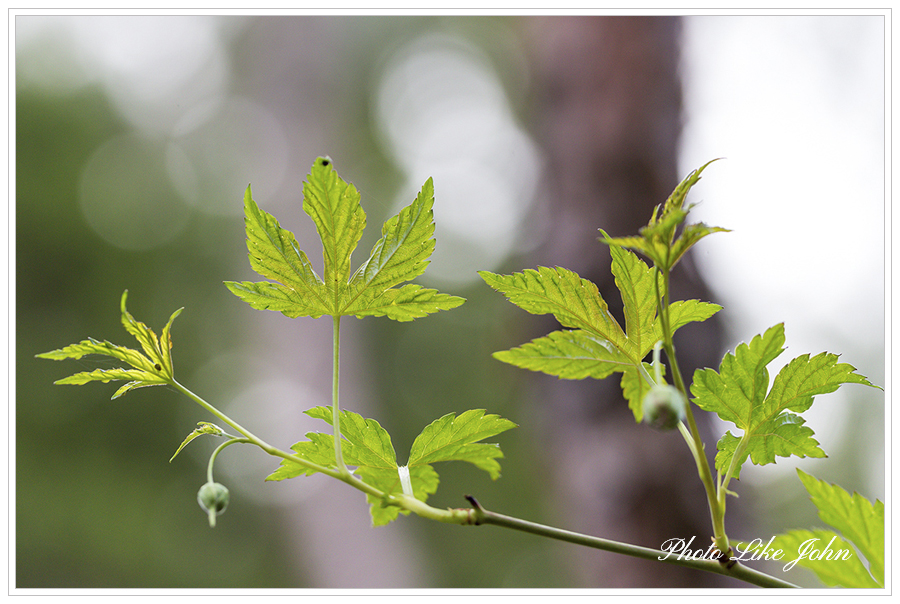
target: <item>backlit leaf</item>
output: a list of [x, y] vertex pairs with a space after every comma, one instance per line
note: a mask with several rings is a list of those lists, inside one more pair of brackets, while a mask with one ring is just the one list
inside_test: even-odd
[[429, 178], [413, 202], [384, 224], [381, 239], [376, 243], [370, 257], [350, 276], [351, 258], [366, 225], [366, 216], [360, 204], [360, 194], [353, 185], [342, 180], [334, 170], [330, 159], [320, 157], [315, 162], [304, 186], [303, 210], [313, 220], [323, 245], [324, 279], [319, 278], [292, 233], [280, 227], [276, 219], [258, 208], [248, 189], [245, 198], [245, 221], [251, 266], [257, 273], [275, 282], [225, 282], [228, 289], [255, 309], [281, 312], [291, 318], [306, 316], [383, 316], [400, 321], [407, 321], [461, 305], [465, 300], [412, 284], [396, 287], [423, 274], [434, 248], [433, 183]]
[[[439, 477], [431, 464], [443, 461], [467, 461], [486, 471], [495, 479], [500, 475], [497, 459], [503, 456], [497, 445], [476, 442], [516, 426], [511, 422], [494, 415], [485, 415], [483, 409], [464, 412], [458, 418], [451, 413], [430, 424], [414, 442], [408, 465], [412, 495], [423, 502], [438, 489]], [[390, 436], [377, 422], [349, 411], [341, 410], [342, 454], [345, 462], [360, 479], [383, 492], [384, 498], [367, 494], [373, 525], [380, 526], [410, 512], [391, 504], [385, 498], [403, 493], [399, 470]], [[297, 443], [290, 448], [302, 458], [328, 468], [336, 469], [333, 435], [311, 432], [306, 435], [308, 440]], [[313, 470], [283, 459], [280, 465], [266, 480], [276, 481], [317, 473]], [[331, 425], [333, 420], [331, 407], [316, 407], [305, 412]]]
[[682, 229], [680, 234], [676, 237], [677, 230], [687, 217], [690, 207], [685, 208], [684, 203], [687, 195], [693, 186], [697, 184], [704, 169], [716, 160], [712, 160], [691, 173], [680, 183], [662, 206], [655, 209], [649, 223], [640, 229], [640, 236], [636, 237], [631, 236], [614, 238], [601, 230], [601, 240], [612, 248], [627, 248], [640, 252], [653, 261], [654, 265], [664, 271], [670, 271], [689, 249], [702, 238], [715, 232], [727, 232], [728, 229], [707, 226], [702, 223], [686, 225]]
[[[655, 269], [649, 267], [634, 254], [618, 247], [611, 247], [612, 272], [623, 300], [625, 319], [624, 331], [610, 313], [595, 284], [566, 269], [545, 267], [505, 276], [483, 271], [479, 273], [488, 285], [501, 292], [513, 303], [532, 314], [552, 314], [568, 331], [557, 331], [516, 348], [493, 354], [496, 359], [525, 369], [539, 371], [565, 379], [604, 378], [616, 372], [622, 372], [622, 387], [637, 422], [642, 420], [642, 397], [650, 387], [640, 369], [642, 361], [662, 338], [662, 329], [658, 316], [657, 292], [664, 294], [662, 281]], [[672, 332], [691, 322], [706, 320], [722, 308], [718, 305], [692, 300], [670, 303], [669, 313]]]
[[515, 427], [515, 423], [495, 415], [485, 415], [485, 410], [468, 410], [457, 416], [452, 413], [446, 415], [428, 425], [415, 440], [412, 446], [408, 464], [411, 469], [419, 465], [455, 460], [468, 462], [489, 473], [493, 480], [499, 477], [500, 468], [497, 458], [502, 458], [502, 453], [497, 444], [488, 444], [477, 442]]
[[[875, 588], [883, 587], [874, 580], [853, 545], [843, 539], [836, 532], [823, 529], [808, 530], [804, 529], [795, 529], [783, 534], [777, 535], [771, 544], [770, 549], [783, 551], [784, 555], [780, 562], [785, 566], [796, 560], [793, 567], [803, 567], [813, 572], [824, 585], [831, 587], [858, 588]], [[832, 556], [831, 560], [823, 556]]]
[[377, 296], [371, 298], [363, 297], [358, 298], [354, 304], [344, 309], [343, 314], [354, 315], [358, 317], [371, 316], [385, 316], [391, 319], [403, 322], [413, 320], [441, 310], [450, 310], [459, 306], [465, 302], [463, 298], [440, 293], [436, 290], [424, 288], [416, 284], [408, 284], [398, 288], [394, 288], [383, 291]]
[[64, 348], [36, 355], [36, 357], [53, 360], [79, 359], [87, 355], [99, 355], [111, 357], [130, 365], [131, 369], [125, 368], [97, 369], [89, 372], [81, 372], [53, 382], [60, 385], [80, 385], [94, 381], [104, 382], [129, 380], [117, 390], [111, 398], [116, 399], [131, 390], [143, 387], [170, 384], [174, 375], [171, 354], [171, 329], [173, 321], [180, 314], [181, 309], [174, 312], [164, 328], [160, 339], [144, 324], [135, 320], [126, 309], [127, 289], [121, 299], [122, 322], [127, 331], [133, 335], [141, 345], [143, 352], [91, 338]]
[[[621, 248], [614, 247], [610, 248], [612, 258], [612, 270], [616, 285], [623, 299], [627, 340], [620, 348], [636, 363], [645, 357], [659, 339], [655, 335], [654, 325], [657, 313], [657, 290], [663, 295], [664, 289], [657, 271], [650, 268], [635, 255]], [[658, 289], [654, 279], [659, 279]]]
[[785, 560], [813, 571], [822, 582], [829, 586], [838, 586], [848, 588], [871, 588], [884, 587], [884, 503], [876, 499], [874, 504], [857, 493], [851, 494], [839, 486], [818, 479], [798, 469], [798, 475], [809, 493], [812, 501], [819, 511], [819, 518], [839, 532], [824, 530], [793, 530], [776, 537], [773, 546], [786, 552]]
[[493, 356], [499, 360], [521, 368], [545, 373], [565, 379], [582, 379], [587, 377], [602, 379], [617, 371], [624, 371], [634, 364], [607, 341], [584, 330], [559, 330], [513, 349], [497, 352]]
[[777, 457], [822, 457], [826, 456], [802, 417], [788, 411], [803, 412], [811, 406], [814, 395], [834, 392], [841, 384], [852, 383], [873, 386], [866, 378], [856, 373], [851, 365], [838, 363], [836, 355], [825, 353], [812, 357], [804, 355], [793, 360], [778, 373], [770, 391], [767, 365], [784, 351], [784, 324], [779, 324], [754, 337], [749, 344], [740, 344], [734, 352], [725, 355], [718, 372], [709, 368], [696, 371], [691, 389], [694, 403], [704, 410], [717, 413], [721, 419], [732, 423], [744, 433], [739, 437], [728, 434], [719, 443], [716, 466], [720, 473], [732, 467], [732, 457], [738, 453], [741, 457], [734, 465], [734, 476], [739, 475], [740, 466], [747, 457], [756, 465], [772, 464]]
[[420, 276], [429, 264], [429, 259], [435, 248], [433, 212], [434, 194], [433, 180], [429, 178], [413, 202], [384, 224], [382, 230], [382, 236], [375, 245], [368, 260], [356, 271], [351, 281], [351, 299], [362, 292], [369, 291], [379, 292]]
[[819, 519], [840, 531], [842, 535], [856, 546], [869, 563], [870, 570], [874, 578], [880, 585], [884, 584], [884, 503], [876, 500], [874, 504], [858, 493], [851, 494], [839, 486], [818, 479], [798, 469], [798, 474], [811, 497], [813, 503], [819, 511]]
[[178, 448], [169, 461], [171, 462], [181, 451], [186, 445], [196, 438], [203, 435], [209, 435], [221, 437], [226, 437], [231, 436], [226, 433], [218, 426], [209, 422], [198, 422], [198, 428], [188, 435]]

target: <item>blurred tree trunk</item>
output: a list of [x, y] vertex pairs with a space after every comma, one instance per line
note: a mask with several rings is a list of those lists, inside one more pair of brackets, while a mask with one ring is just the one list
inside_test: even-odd
[[[535, 135], [547, 154], [547, 244], [534, 252], [533, 264], [564, 266], [597, 283], [612, 311], [621, 317], [621, 299], [611, 276], [609, 252], [598, 240], [598, 227], [615, 236], [635, 234], [648, 221], [654, 206], [665, 201], [683, 175], [677, 174], [677, 153], [681, 122], [681, 89], [678, 73], [680, 22], [679, 18], [609, 17], [555, 17], [525, 22], [536, 82]], [[556, 472], [556, 506], [561, 525], [583, 532], [657, 548], [668, 538], [697, 536], [694, 543], [705, 548], [711, 531], [706, 499], [691, 456], [678, 432], [659, 433], [636, 423], [623, 398], [617, 379], [575, 381], [541, 380], [540, 409], [550, 429], [555, 468], [566, 468], [564, 473]], [[694, 587], [728, 585], [715, 576], [602, 552], [578, 557], [584, 585], [600, 587]], [[677, 341], [680, 364], [688, 383], [695, 367], [717, 366], [721, 338], [719, 325], [712, 320], [684, 328]], [[673, 299], [711, 299], [688, 256], [673, 274]]]

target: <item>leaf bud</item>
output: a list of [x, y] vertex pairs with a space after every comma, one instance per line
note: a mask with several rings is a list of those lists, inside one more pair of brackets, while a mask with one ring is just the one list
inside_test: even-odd
[[209, 516], [210, 528], [215, 527], [216, 516], [222, 514], [228, 505], [230, 496], [227, 488], [222, 484], [215, 482], [208, 482], [199, 489], [197, 497], [200, 506]]
[[680, 391], [672, 386], [659, 384], [650, 388], [643, 400], [643, 421], [652, 427], [661, 430], [670, 430], [676, 427], [686, 416], [686, 402]]

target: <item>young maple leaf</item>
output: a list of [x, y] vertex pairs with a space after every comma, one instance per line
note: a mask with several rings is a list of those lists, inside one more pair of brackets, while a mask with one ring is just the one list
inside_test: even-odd
[[[386, 495], [407, 494], [423, 502], [438, 489], [439, 477], [432, 464], [445, 461], [466, 461], [489, 473], [492, 479], [499, 478], [500, 466], [497, 459], [504, 457], [498, 445], [478, 442], [515, 427], [515, 423], [495, 415], [485, 414], [484, 410], [470, 410], [457, 415], [450, 413], [429, 424], [415, 440], [406, 466], [398, 466], [394, 449], [389, 435], [376, 421], [345, 410], [341, 410], [342, 454], [347, 465], [355, 468], [354, 472], [366, 483], [380, 490]], [[300, 456], [321, 466], [336, 468], [333, 435], [311, 432], [306, 435], [308, 440], [296, 443], [291, 448]], [[386, 525], [398, 517], [409, 512], [372, 495], [367, 495], [374, 526]], [[266, 480], [278, 481], [304, 475], [311, 475], [316, 472], [285, 460]], [[309, 416], [332, 424], [333, 417], [331, 407], [316, 407], [305, 412]]]
[[360, 194], [353, 185], [342, 180], [327, 157], [316, 158], [304, 188], [303, 210], [313, 220], [323, 245], [324, 277], [320, 279], [291, 232], [282, 228], [274, 217], [259, 208], [252, 197], [250, 187], [245, 192], [245, 221], [250, 262], [255, 272], [272, 281], [262, 282], [225, 282], [228, 289], [255, 309], [278, 311], [291, 318], [304, 316], [319, 317], [323, 315], [383, 316], [400, 321], [408, 321], [441, 310], [449, 310], [462, 304], [464, 299], [412, 284], [396, 287], [423, 274], [434, 248], [433, 181], [429, 178], [413, 202], [384, 224], [381, 238], [375, 245], [369, 258], [351, 275], [351, 258], [366, 225], [366, 216], [360, 204]]
[[[798, 469], [798, 474], [818, 510], [819, 518], [839, 532], [825, 529], [805, 530], [793, 530], [775, 537], [771, 547], [789, 553], [782, 559], [786, 562], [784, 570], [790, 570], [795, 564], [810, 569], [825, 585], [849, 588], [875, 588], [884, 587], [884, 503], [876, 499], [874, 504], [857, 493], [851, 494], [839, 486], [818, 479]], [[811, 555], [812, 549], [820, 552], [821, 556]], [[804, 556], [799, 555], [804, 551], [808, 553]]]
[[648, 225], [641, 228], [638, 236], [613, 238], [601, 229], [602, 241], [611, 247], [622, 247], [632, 249], [640, 252], [653, 261], [654, 265], [663, 271], [670, 271], [691, 247], [701, 239], [712, 233], [730, 231], [720, 227], [710, 227], [702, 223], [690, 224], [683, 227], [676, 239], [676, 230], [685, 220], [692, 206], [684, 207], [686, 196], [694, 185], [700, 180], [700, 176], [704, 169], [716, 160], [712, 160], [689, 174], [676, 188], [664, 204], [655, 208]]
[[53, 360], [76, 359], [92, 354], [112, 357], [128, 364], [131, 368], [98, 369], [88, 372], [81, 372], [53, 382], [58, 385], [66, 384], [79, 385], [94, 381], [105, 382], [130, 380], [113, 394], [112, 399], [116, 399], [131, 390], [142, 387], [163, 385], [172, 383], [174, 371], [171, 352], [172, 345], [171, 332], [172, 323], [183, 309], [174, 312], [163, 329], [159, 337], [143, 323], [135, 320], [126, 309], [127, 289], [121, 297], [122, 322], [127, 331], [133, 335], [141, 345], [143, 352], [113, 344], [107, 341], [101, 342], [92, 338], [52, 351], [36, 355], [36, 357]]
[[[656, 290], [663, 285], [655, 282], [656, 271], [648, 266], [633, 253], [619, 247], [611, 247], [612, 265], [611, 269], [624, 303], [625, 330], [610, 312], [596, 285], [567, 269], [542, 267], [506, 276], [483, 271], [479, 273], [488, 285], [504, 294], [512, 303], [532, 314], [552, 314], [565, 329], [556, 331], [516, 348], [495, 353], [494, 357], [501, 361], [526, 369], [543, 372], [563, 379], [604, 378], [616, 372], [623, 372], [622, 388], [637, 422], [643, 417], [642, 400], [649, 387], [641, 372], [645, 365], [642, 361], [662, 338], [662, 328], [658, 320]], [[674, 302], [669, 307], [672, 332], [689, 322], [706, 320], [722, 308], [718, 305], [692, 300]]]
[[729, 473], [737, 479], [742, 464], [749, 457], [755, 465], [774, 463], [776, 456], [826, 457], [813, 436], [814, 431], [804, 425], [805, 420], [796, 414], [807, 410], [812, 404], [814, 395], [835, 392], [841, 384], [852, 383], [875, 387], [851, 365], [839, 362], [836, 354], [824, 353], [811, 357], [807, 354], [793, 360], [780, 370], [769, 391], [769, 374], [766, 366], [784, 351], [784, 325], [780, 324], [754, 337], [749, 344], [741, 344], [723, 359], [718, 372], [709, 368], [696, 371], [691, 389], [694, 403], [704, 410], [717, 413], [722, 420], [732, 423], [744, 433], [740, 437], [727, 432], [719, 442], [715, 465], [721, 475]]

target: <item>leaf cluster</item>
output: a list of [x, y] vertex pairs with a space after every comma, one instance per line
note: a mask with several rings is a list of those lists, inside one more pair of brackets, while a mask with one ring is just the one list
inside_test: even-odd
[[[621, 373], [621, 389], [637, 422], [643, 419], [644, 400], [651, 388], [664, 386], [665, 368], [657, 356], [664, 346], [675, 376], [678, 395], [689, 429], [679, 423], [707, 490], [717, 548], [728, 551], [724, 520], [726, 486], [748, 459], [758, 465], [774, 463], [777, 457], [826, 457], [801, 414], [811, 407], [815, 396], [830, 393], [849, 382], [877, 388], [834, 354], [801, 355], [784, 366], [770, 383], [768, 367], [784, 350], [784, 325], [776, 325], [725, 355], [718, 369], [696, 370], [690, 389], [693, 404], [736, 426], [737, 434], [727, 431], [718, 442], [715, 466], [720, 478], [715, 488], [678, 368], [671, 337], [679, 327], [711, 318], [722, 307], [698, 300], [668, 301], [669, 272], [697, 241], [723, 228], [684, 223], [691, 208], [684, 200], [709, 162], [685, 178], [637, 236], [613, 238], [601, 230], [602, 241], [610, 247], [612, 272], [624, 306], [624, 322], [613, 316], [595, 284], [566, 269], [541, 267], [507, 275], [479, 272], [485, 282], [527, 313], [553, 315], [563, 328], [494, 356], [503, 362], [566, 379], [604, 378]], [[255, 203], [248, 185], [244, 198], [246, 238], [251, 267], [267, 281], [225, 282], [228, 289], [255, 309], [278, 311], [291, 318], [333, 316], [336, 346], [340, 316], [385, 316], [396, 321], [407, 321], [461, 305], [465, 300], [408, 282], [423, 274], [434, 250], [433, 183], [428, 178], [413, 202], [387, 221], [367, 260], [351, 272], [351, 257], [367, 226], [357, 189], [340, 178], [326, 156], [316, 159], [303, 188], [303, 209], [313, 222], [322, 244], [323, 269], [321, 278], [293, 234]], [[367, 494], [373, 525], [380, 526], [421, 507], [440, 485], [435, 464], [448, 461], [467, 461], [497, 480], [503, 455], [497, 444], [482, 442], [516, 426], [513, 422], [479, 409], [447, 414], [425, 427], [412, 444], [406, 464], [400, 466], [389, 434], [375, 421], [337, 406], [337, 347], [335, 351], [334, 404], [307, 409], [306, 414], [332, 426], [333, 433], [310, 432], [286, 454], [266, 444], [174, 381], [171, 328], [181, 309], [173, 313], [159, 336], [126, 311], [127, 290], [121, 297], [122, 324], [141, 344], [141, 351], [91, 339], [36, 356], [52, 360], [75, 359], [94, 353], [123, 361], [127, 367], [80, 372], [54, 383], [61, 384], [125, 381], [112, 398], [139, 387], [171, 384], [234, 427], [244, 438], [230, 436], [214, 424], [203, 422], [179, 446], [172, 458], [199, 435], [231, 437], [218, 451], [235, 442], [252, 443], [284, 459], [267, 480], [277, 481], [323, 472], [355, 485]], [[776, 547], [793, 551], [814, 538], [860, 554], [847, 565], [812, 559], [799, 560], [829, 585], [868, 587], [884, 586], [884, 506], [799, 472], [821, 519], [835, 529], [796, 530], [776, 537]], [[634, 252], [644, 255], [653, 263], [649, 267]], [[644, 360], [655, 349], [653, 365]]]
[[[675, 229], [685, 218], [684, 199], [691, 187], [699, 180], [700, 168], [684, 180], [668, 199], [659, 218], [656, 210], [650, 224], [641, 231], [641, 237], [612, 239], [604, 232], [604, 242], [610, 245], [612, 273], [624, 304], [624, 329], [611, 312], [595, 284], [567, 269], [542, 267], [508, 275], [498, 275], [483, 270], [479, 273], [486, 283], [506, 296], [509, 301], [530, 313], [553, 315], [565, 329], [553, 332], [519, 347], [495, 353], [496, 359], [522, 368], [546, 373], [564, 379], [605, 378], [615, 373], [622, 373], [621, 387], [637, 422], [643, 420], [642, 400], [653, 383], [644, 360], [656, 344], [664, 338], [662, 321], [658, 311], [666, 286], [660, 266], [671, 268], [690, 247], [705, 235], [722, 229], [710, 229], [701, 225], [686, 227], [680, 238], [675, 241]], [[718, 305], [697, 300], [672, 302], [666, 309], [670, 333], [691, 322], [705, 321], [721, 309]], [[656, 267], [651, 268], [627, 248], [639, 250], [655, 261]]]
[[[365, 229], [366, 219], [356, 187], [340, 178], [328, 157], [319, 157], [314, 163], [303, 188], [303, 209], [315, 225], [323, 247], [324, 274], [320, 279], [292, 233], [282, 228], [274, 217], [257, 207], [248, 186], [245, 195], [245, 221], [250, 263], [253, 269], [271, 282], [225, 282], [228, 289], [256, 309], [279, 311], [289, 317], [385, 316], [396, 321], [408, 321], [461, 305], [465, 300], [414, 284], [402, 284], [423, 274], [435, 249], [433, 211], [434, 195], [433, 180], [428, 178], [413, 202], [383, 224], [381, 235], [367, 259], [351, 274], [351, 256]], [[342, 464], [336, 459], [335, 434], [309, 433], [306, 440], [295, 444], [291, 449], [300, 457], [321, 468], [340, 469], [343, 464], [354, 468], [353, 473], [364, 483], [382, 492], [382, 496], [368, 495], [374, 525], [388, 524], [402, 512], [392, 497], [399, 493], [424, 501], [437, 490], [439, 479], [431, 464], [442, 461], [464, 460], [488, 472], [495, 480], [499, 475], [500, 447], [477, 442], [516, 426], [510, 421], [474, 409], [456, 416], [450, 413], [429, 425], [413, 444], [407, 466], [398, 466], [390, 435], [374, 420], [340, 409], [336, 429], [334, 407], [316, 407], [305, 412], [330, 424], [340, 439]], [[268, 479], [277, 481], [319, 471], [287, 460]]]
[[729, 229], [708, 226], [701, 222], [684, 226], [679, 233], [678, 229], [685, 221], [692, 206], [684, 207], [686, 196], [693, 186], [700, 180], [700, 176], [704, 169], [716, 160], [712, 160], [691, 173], [680, 183], [662, 206], [656, 207], [647, 226], [641, 228], [638, 236], [615, 238], [610, 237], [606, 232], [601, 230], [603, 237], [602, 241], [606, 244], [635, 250], [647, 256], [661, 272], [668, 273], [692, 246], [707, 235], [717, 232], [728, 232]]

